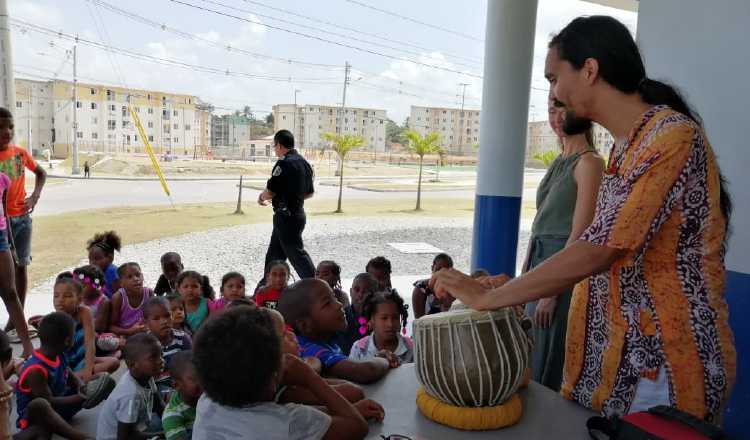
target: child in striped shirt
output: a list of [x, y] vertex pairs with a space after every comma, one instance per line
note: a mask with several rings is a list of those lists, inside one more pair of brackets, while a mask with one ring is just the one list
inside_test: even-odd
[[192, 351], [186, 350], [175, 354], [170, 361], [169, 370], [174, 381], [175, 391], [172, 395], [164, 411], [162, 418], [162, 423], [166, 440], [190, 440], [192, 436], [193, 425], [196, 417], [196, 407], [203, 390], [198, 380], [197, 373], [192, 360]]

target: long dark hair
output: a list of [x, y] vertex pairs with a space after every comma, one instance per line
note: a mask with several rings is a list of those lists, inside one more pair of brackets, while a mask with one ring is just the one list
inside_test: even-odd
[[[695, 122], [698, 126], [702, 126], [702, 120], [698, 113], [690, 107], [679, 91], [674, 86], [647, 77], [642, 57], [634, 39], [625, 25], [610, 16], [586, 16], [576, 18], [559, 33], [552, 38], [549, 44], [550, 49], [557, 48], [560, 59], [567, 61], [576, 69], [581, 69], [588, 58], [597, 59], [601, 78], [616, 89], [626, 94], [638, 93], [646, 104], [657, 105], [666, 105], [676, 111], [685, 115]], [[728, 229], [732, 210], [732, 204], [725, 177], [719, 171], [720, 181], [720, 207]]]

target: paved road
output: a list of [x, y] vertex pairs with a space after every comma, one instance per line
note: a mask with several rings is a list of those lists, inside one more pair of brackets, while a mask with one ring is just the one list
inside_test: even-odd
[[[158, 181], [75, 180], [70, 179], [46, 187], [34, 215], [51, 215], [87, 209], [95, 209], [122, 206], [141, 206], [168, 205], [169, 201], [163, 192]], [[207, 180], [209, 181], [169, 181], [173, 203], [211, 203], [235, 201], [237, 196], [237, 181], [228, 181]], [[411, 192], [376, 192], [352, 189], [344, 187], [344, 199], [400, 199], [413, 197]], [[474, 199], [474, 190], [456, 190], [454, 191], [425, 191], [422, 196], [426, 199], [455, 199], [459, 198]], [[338, 195], [338, 187], [318, 184], [316, 198], [335, 200]], [[242, 197], [250, 202], [258, 196], [258, 190], [245, 189]], [[527, 170], [526, 178], [538, 180], [540, 175], [539, 171]], [[533, 200], [536, 189], [525, 189], [524, 199]]]

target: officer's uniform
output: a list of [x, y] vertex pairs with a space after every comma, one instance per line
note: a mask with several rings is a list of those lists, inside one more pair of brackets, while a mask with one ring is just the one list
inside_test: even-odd
[[313, 181], [313, 171], [308, 162], [294, 149], [290, 149], [285, 156], [277, 161], [272, 172], [272, 176], [267, 183], [267, 189], [275, 194], [272, 201], [274, 211], [273, 222], [273, 230], [265, 261], [267, 266], [270, 261], [289, 259], [300, 278], [313, 278], [315, 274], [315, 268], [309, 255], [303, 248], [302, 234], [306, 223], [306, 217], [303, 206], [305, 196], [314, 192]]

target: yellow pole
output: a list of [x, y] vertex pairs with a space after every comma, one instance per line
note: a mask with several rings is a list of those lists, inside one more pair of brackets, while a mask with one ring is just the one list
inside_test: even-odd
[[158, 161], [150, 144], [148, 138], [137, 114], [131, 106], [127, 106], [133, 118], [134, 122], [143, 141], [146, 151], [148, 154], [154, 169], [160, 180], [161, 185], [165, 193], [172, 203], [170, 191], [164, 176], [158, 163]]

